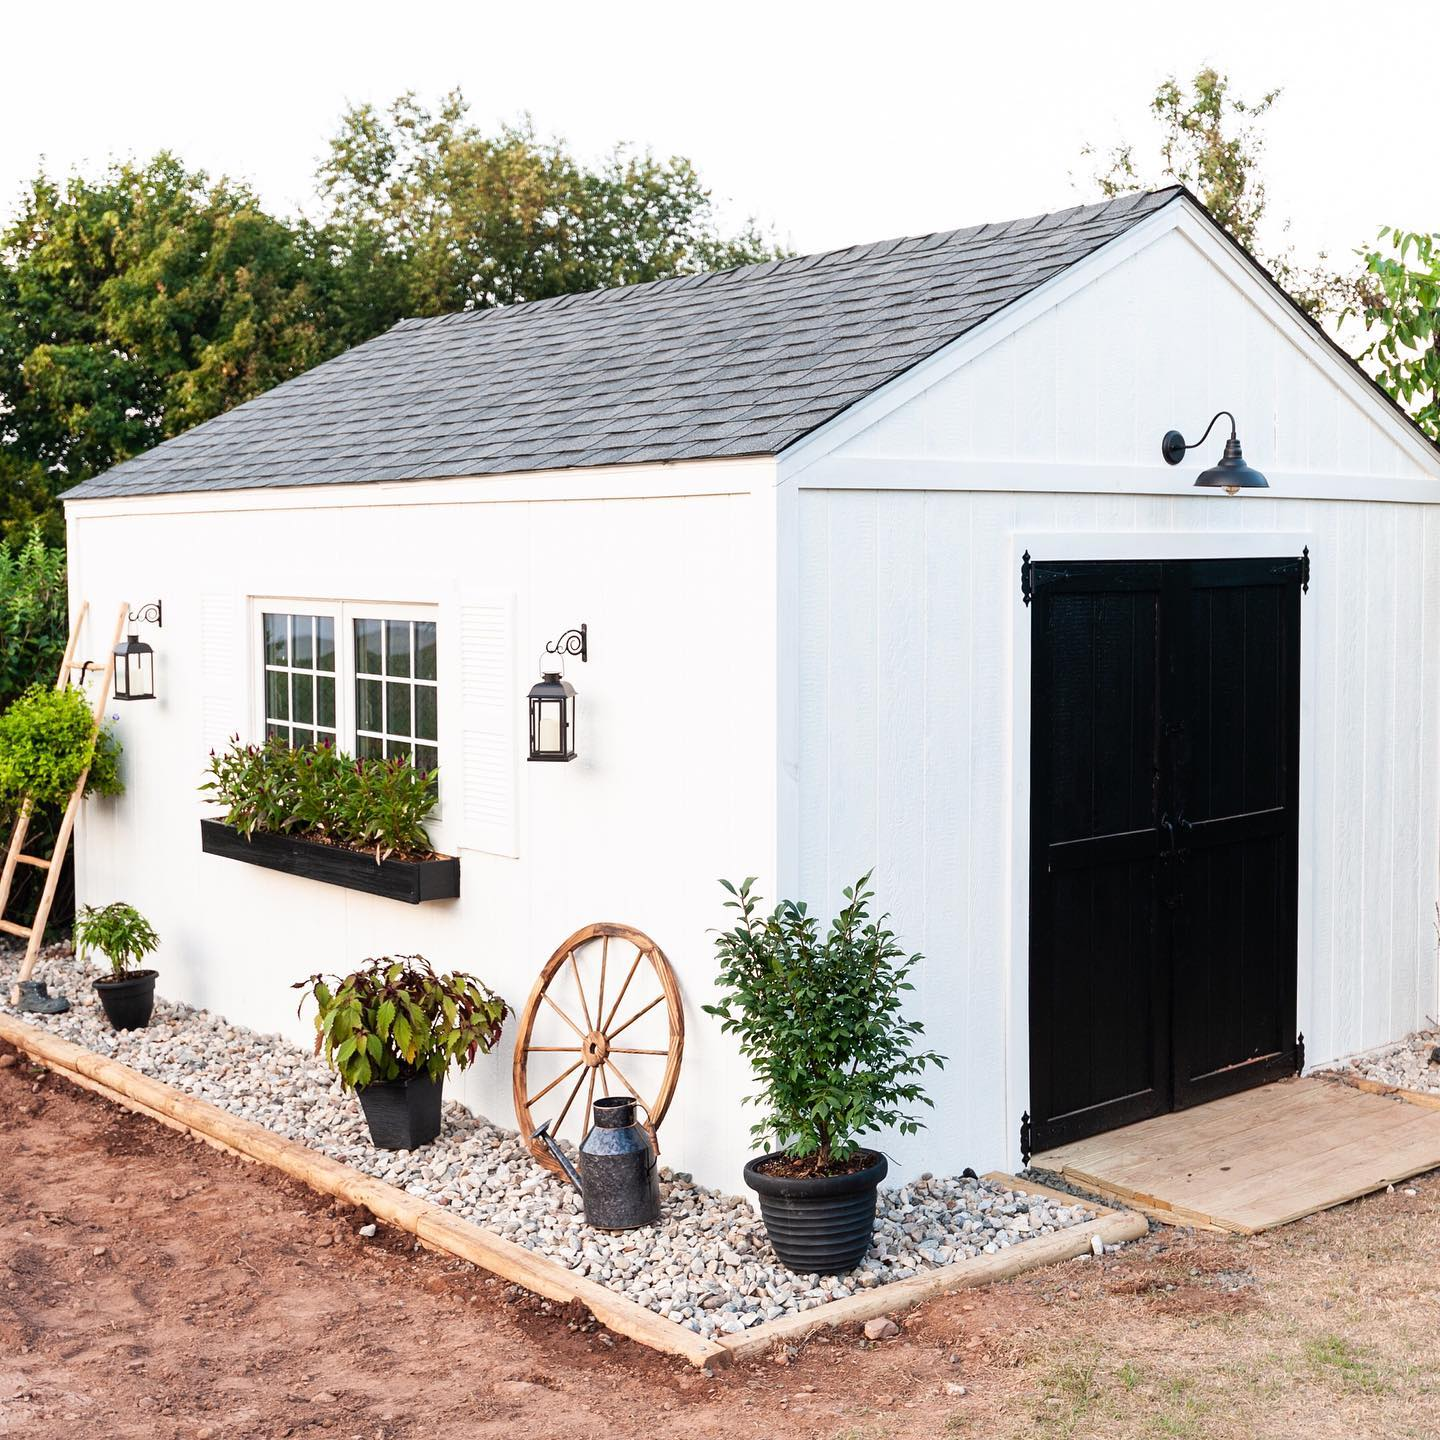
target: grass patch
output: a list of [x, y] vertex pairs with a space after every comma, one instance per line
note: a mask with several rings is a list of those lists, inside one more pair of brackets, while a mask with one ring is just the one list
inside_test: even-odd
[[1313, 1372], [1347, 1390], [1370, 1395], [1389, 1394], [1392, 1388], [1374, 1363], [1341, 1336], [1330, 1333], [1307, 1340], [1303, 1348], [1304, 1357]]

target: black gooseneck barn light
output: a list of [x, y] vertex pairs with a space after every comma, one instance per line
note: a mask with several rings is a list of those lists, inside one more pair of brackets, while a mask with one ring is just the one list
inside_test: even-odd
[[[119, 701], [152, 700], [156, 698], [154, 683], [154, 652], [150, 645], [140, 640], [137, 633], [132, 630], [124, 641], [114, 646], [113, 698]], [[153, 623], [158, 628], [162, 626], [162, 603], [158, 600], [129, 613], [129, 620], [133, 625], [140, 622]]]
[[[542, 661], [542, 679], [529, 690], [529, 761], [563, 762], [575, 760], [575, 690], [563, 677], [563, 663], [552, 668], [548, 661]], [[588, 627], [583, 624], [545, 645], [546, 655], [575, 655], [583, 662], [588, 662]]]
[[1162, 440], [1162, 456], [1171, 466], [1179, 464], [1188, 450], [1204, 443], [1217, 421], [1223, 416], [1231, 421], [1231, 434], [1227, 441], [1219, 464], [1202, 472], [1194, 482], [1197, 488], [1222, 488], [1231, 496], [1243, 488], [1269, 488], [1265, 476], [1245, 463], [1236, 431], [1236, 421], [1230, 412], [1222, 410], [1213, 417], [1199, 441], [1187, 444], [1180, 432], [1173, 430], [1167, 431]]

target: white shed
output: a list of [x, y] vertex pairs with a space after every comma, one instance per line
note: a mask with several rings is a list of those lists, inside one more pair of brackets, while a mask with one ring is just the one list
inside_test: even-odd
[[[869, 868], [903, 943], [924, 953], [915, 1005], [948, 1066], [929, 1083], [936, 1106], [919, 1138], [881, 1137], [901, 1173], [1018, 1166], [1027, 1113], [1037, 1148], [1394, 1040], [1438, 1009], [1434, 919], [1440, 810], [1440, 454], [1181, 189], [1046, 216], [492, 311], [413, 321], [72, 490], [67, 501], [73, 603], [163, 600], [155, 704], [121, 707], [128, 795], [88, 806], [77, 848], [80, 899], [134, 901], [162, 933], [162, 990], [251, 1026], [307, 1038], [289, 982], [378, 953], [416, 952], [478, 973], [517, 1006], [556, 944], [587, 921], [621, 921], [648, 932], [675, 964], [689, 1020], [683, 1073], [662, 1137], [667, 1161], [733, 1190], [750, 1149], [744, 1067], [707, 1016], [723, 875], [833, 911], [842, 885]], [[265, 615], [339, 635], [329, 734], [355, 748], [366, 677], [351, 640], [370, 621], [435, 627], [434, 736], [422, 733], [413, 694], [389, 739], [435, 748], [441, 779], [436, 848], [462, 857], [461, 897], [410, 906], [201, 853], [197, 785], [208, 748], [299, 720], [267, 711], [267, 674], [305, 671], [307, 656], [266, 657]], [[589, 662], [570, 662], [580, 718], [574, 764], [527, 765], [524, 701], [545, 642], [584, 622]], [[1222, 428], [1175, 469], [1160, 459], [1166, 430], [1192, 439], [1223, 409], [1269, 488], [1232, 495], [1193, 482], [1220, 454]], [[512, 1123], [507, 1056], [482, 1061], [455, 1091], [497, 1121]]]

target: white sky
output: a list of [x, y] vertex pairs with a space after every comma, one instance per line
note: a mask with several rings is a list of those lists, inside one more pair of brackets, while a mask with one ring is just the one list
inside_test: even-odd
[[42, 162], [56, 173], [170, 146], [191, 165], [247, 178], [272, 207], [290, 211], [310, 203], [313, 167], [346, 102], [385, 102], [407, 88], [430, 98], [459, 83], [483, 125], [530, 110], [542, 132], [559, 133], [588, 158], [623, 140], [691, 158], [733, 216], [755, 215], [802, 252], [1034, 213], [1090, 198], [1080, 146], [1151, 134], [1145, 104], [1162, 76], [1216, 63], [1247, 99], [1274, 85], [1286, 90], [1268, 124], [1267, 175], [1275, 221], [1286, 219], [1301, 261], [1323, 246], [1342, 256], [1385, 223], [1440, 230], [1440, 166], [1416, 164], [1433, 126], [1433, 99], [1422, 84], [1400, 89], [1352, 4], [1215, 0], [1184, 13], [1163, 2], [920, 4], [913, 0], [753, 5], [449, 1], [248, 3], [12, 4], [0, 22], [0, 213], [10, 214], [21, 186]]

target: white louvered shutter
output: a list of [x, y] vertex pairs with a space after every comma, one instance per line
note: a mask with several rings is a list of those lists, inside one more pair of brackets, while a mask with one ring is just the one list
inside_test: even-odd
[[231, 595], [202, 595], [200, 611], [201, 645], [200, 697], [202, 740], [206, 749], [222, 749], [234, 734], [245, 734], [246, 667], [248, 654], [244, 624], [244, 602]]
[[523, 699], [516, 691], [514, 616], [514, 595], [468, 596], [462, 602], [460, 614], [460, 650], [462, 706], [463, 846], [508, 857], [518, 854], [516, 816], [518, 715]]

